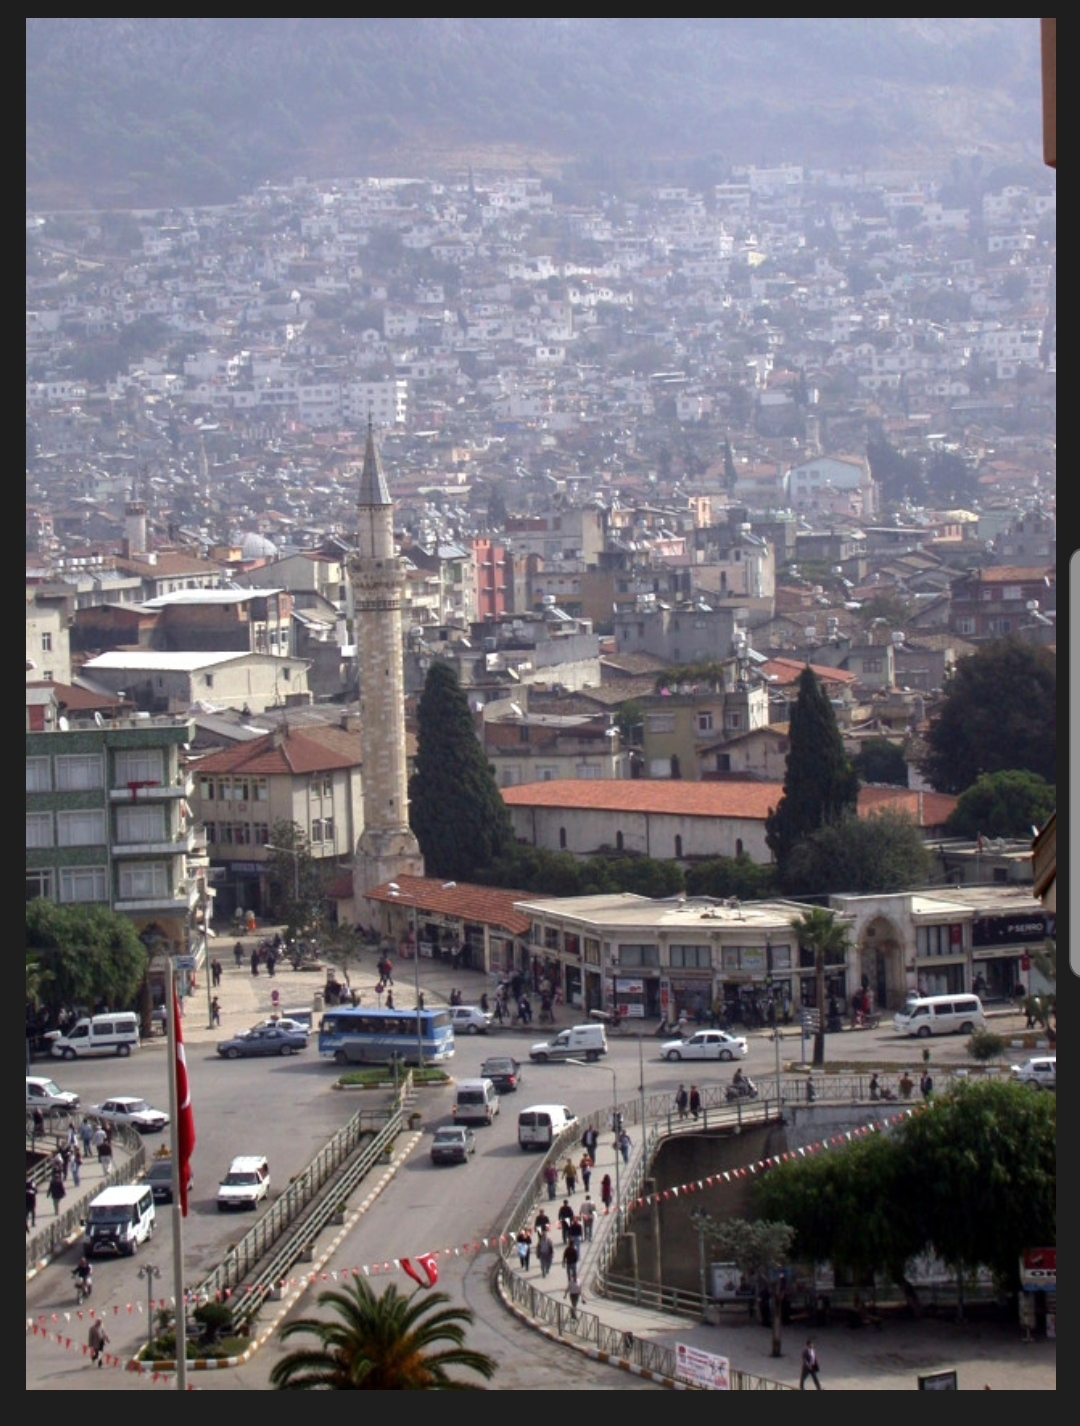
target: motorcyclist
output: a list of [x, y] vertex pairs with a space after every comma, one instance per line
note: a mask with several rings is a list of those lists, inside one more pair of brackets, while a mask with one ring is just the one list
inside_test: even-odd
[[736, 1067], [732, 1082], [733, 1086], [740, 1086], [744, 1083], [744, 1078], [741, 1067]]
[[92, 1267], [88, 1259], [85, 1255], [80, 1258], [79, 1263], [73, 1271], [73, 1276], [76, 1282], [76, 1289], [80, 1300], [89, 1295], [92, 1285]]

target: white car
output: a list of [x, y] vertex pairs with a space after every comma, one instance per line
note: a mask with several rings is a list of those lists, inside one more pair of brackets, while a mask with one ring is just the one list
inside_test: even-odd
[[488, 1032], [493, 1021], [493, 1015], [474, 1006], [452, 1006], [448, 1008], [455, 1034], [466, 1033], [472, 1035]]
[[1039, 1088], [1056, 1089], [1056, 1055], [1030, 1058], [1024, 1065], [1011, 1065], [1011, 1077], [1014, 1082], [1031, 1084]]
[[26, 1076], [26, 1106], [29, 1111], [39, 1107], [44, 1113], [54, 1109], [74, 1111], [80, 1107], [80, 1097], [75, 1093], [61, 1090], [51, 1078]]
[[748, 1049], [747, 1040], [743, 1037], [734, 1037], [721, 1030], [708, 1029], [699, 1031], [686, 1040], [675, 1040], [664, 1043], [661, 1048], [661, 1057], [669, 1061], [690, 1060], [713, 1060], [728, 1061], [744, 1058]]
[[128, 1126], [144, 1133], [163, 1131], [169, 1124], [169, 1115], [150, 1106], [146, 1100], [129, 1096], [118, 1096], [89, 1107], [88, 1115], [99, 1120]]
[[260, 1033], [264, 1031], [274, 1029], [295, 1034], [309, 1035], [311, 1031], [311, 1026], [301, 1021], [285, 1016], [271, 1017], [256, 1023], [248, 1033]]

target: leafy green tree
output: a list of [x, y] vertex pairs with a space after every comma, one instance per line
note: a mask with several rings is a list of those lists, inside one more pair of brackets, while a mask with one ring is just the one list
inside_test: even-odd
[[684, 889], [684, 874], [676, 862], [659, 860], [646, 857], [624, 857], [608, 861], [608, 874], [615, 889], [654, 898], [672, 897]]
[[324, 872], [312, 854], [309, 840], [299, 825], [292, 820], [280, 819], [273, 824], [268, 849], [272, 852], [267, 865], [270, 915], [285, 928], [286, 941], [297, 940], [310, 932], [319, 920], [324, 907]]
[[777, 1358], [782, 1355], [781, 1338], [782, 1305], [785, 1294], [785, 1285], [781, 1270], [790, 1264], [795, 1230], [785, 1222], [733, 1219], [717, 1221], [705, 1212], [691, 1212], [691, 1219], [700, 1232], [714, 1243], [727, 1261], [734, 1262], [743, 1277], [756, 1283], [760, 1289], [768, 1292], [771, 1305], [772, 1357]]
[[844, 964], [849, 942], [848, 930], [834, 912], [818, 907], [813, 907], [790, 923], [798, 937], [799, 945], [813, 952], [815, 972], [815, 1002], [818, 1012], [818, 1028], [814, 1038], [813, 1061], [814, 1066], [823, 1066], [825, 1058], [825, 1027], [826, 1019], [825, 972], [827, 964]]
[[858, 894], [887, 893], [925, 884], [931, 877], [932, 857], [915, 822], [902, 812], [887, 808], [866, 817], [848, 816], [805, 837], [791, 852], [789, 884], [802, 895], [817, 895], [841, 890]]
[[798, 696], [790, 718], [790, 737], [783, 791], [779, 804], [766, 818], [766, 841], [776, 860], [780, 883], [789, 887], [791, 854], [802, 838], [856, 811], [859, 780], [847, 758], [834, 711], [824, 690], [809, 665], [800, 673]]
[[775, 867], [754, 863], [744, 851], [733, 858], [721, 857], [693, 864], [687, 868], [685, 875], [686, 891], [689, 896], [708, 896], [720, 898], [737, 897], [741, 900], [763, 899], [773, 894], [775, 887]]
[[927, 1243], [943, 1260], [959, 1269], [981, 1264], [990, 1268], [1001, 1283], [1014, 1290], [1018, 1285], [1018, 1263], [1023, 1248], [1056, 1245], [1056, 1096], [1029, 1092], [1029, 1087], [995, 1079], [961, 1084], [950, 1094], [936, 1097], [928, 1110], [903, 1121], [896, 1131], [896, 1151], [902, 1162], [897, 1184], [898, 1194], [919, 1198], [925, 1215]]
[[874, 1271], [885, 1267], [893, 1281], [902, 1286], [910, 1304], [918, 1309], [917, 1293], [906, 1277], [905, 1264], [925, 1246], [925, 1227], [919, 1209], [919, 1200], [899, 1196], [897, 1178], [901, 1165], [889, 1136], [875, 1135], [840, 1150], [777, 1166], [755, 1183], [753, 1207], [761, 1217], [790, 1223], [795, 1232], [794, 1252], [801, 1260], [831, 1262], [837, 1269], [848, 1274], [857, 1288], [869, 1280]]
[[147, 969], [148, 953], [129, 919], [102, 906], [62, 906], [39, 897], [26, 904], [26, 947], [30, 958], [38, 964], [38, 993], [54, 1008], [82, 1005], [92, 1008], [102, 1004], [109, 1009], [127, 1008], [134, 1004]]
[[983, 775], [1008, 770], [1025, 770], [1056, 784], [1056, 662], [1052, 651], [1011, 637], [985, 645], [974, 654], [958, 661], [946, 688], [943, 702], [932, 715], [926, 738], [928, 750], [921, 769], [937, 790], [960, 795]]
[[618, 729], [622, 742], [629, 747], [640, 747], [642, 743], [644, 716], [642, 706], [637, 700], [631, 699], [620, 706], [615, 715], [615, 725]]
[[1055, 809], [1057, 790], [1039, 775], [1021, 770], [1003, 770], [982, 776], [960, 795], [957, 805], [945, 824], [945, 829], [950, 835], [973, 837], [982, 834], [995, 837], [1031, 837], [1033, 826], [1041, 827]]
[[884, 737], [872, 737], [862, 743], [853, 764], [861, 783], [894, 785], [908, 787], [908, 764], [901, 746]]
[[415, 772], [409, 783], [410, 820], [430, 875], [465, 881], [473, 880], [477, 868], [488, 866], [515, 844], [511, 820], [475, 733], [467, 699], [450, 664], [439, 659], [430, 666], [418, 707], [418, 745]]
[[465, 1328], [475, 1320], [472, 1311], [443, 1306], [451, 1301], [445, 1292], [415, 1292], [407, 1297], [391, 1284], [378, 1297], [368, 1280], [355, 1276], [344, 1289], [321, 1292], [317, 1306], [333, 1310], [334, 1319], [299, 1318], [286, 1324], [279, 1333], [283, 1342], [299, 1335], [315, 1338], [315, 1345], [292, 1351], [275, 1364], [271, 1372], [271, 1386], [279, 1390], [331, 1389], [404, 1390], [476, 1389], [476, 1384], [453, 1375], [454, 1368], [475, 1373], [487, 1381], [493, 1378], [498, 1365], [492, 1357], [465, 1347]]

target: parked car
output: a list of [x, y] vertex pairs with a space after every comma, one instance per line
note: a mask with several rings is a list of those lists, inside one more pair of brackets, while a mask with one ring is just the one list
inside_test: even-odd
[[40, 1109], [46, 1113], [54, 1109], [72, 1111], [77, 1110], [80, 1105], [80, 1097], [75, 1093], [61, 1090], [51, 1078], [37, 1077], [26, 1076], [26, 1110]]
[[475, 1153], [476, 1139], [474, 1131], [466, 1126], [455, 1125], [441, 1127], [436, 1130], [431, 1145], [431, 1159], [434, 1164], [467, 1162], [469, 1156]]
[[1011, 1077], [1015, 1082], [1033, 1085], [1039, 1088], [1056, 1089], [1056, 1054], [1031, 1058], [1025, 1064], [1011, 1066]]
[[306, 1031], [301, 1033], [271, 1027], [263, 1030], [245, 1032], [229, 1040], [218, 1043], [217, 1054], [229, 1059], [236, 1059], [242, 1057], [280, 1055], [285, 1056], [301, 1052], [307, 1048], [308, 1038]]
[[450, 1006], [449, 1012], [455, 1034], [466, 1033], [472, 1035], [488, 1032], [493, 1021], [493, 1016], [490, 1012], [486, 1012], [475, 1006]]
[[500, 1094], [518, 1089], [522, 1081], [521, 1064], [511, 1056], [495, 1056], [484, 1059], [479, 1072], [481, 1077], [490, 1079]]
[[[154, 1156], [140, 1181], [152, 1188], [155, 1203], [169, 1203], [173, 1202], [172, 1183], [172, 1158], [167, 1154], [162, 1156]], [[189, 1171], [187, 1189], [190, 1196], [194, 1181]]]
[[664, 1043], [661, 1048], [661, 1057], [669, 1061], [688, 1060], [713, 1060], [728, 1061], [745, 1058], [748, 1048], [747, 1040], [743, 1037], [735, 1037], [721, 1030], [708, 1029], [699, 1031], [686, 1040], [679, 1039]]
[[88, 1109], [87, 1114], [102, 1121], [129, 1126], [142, 1133], [161, 1132], [170, 1124], [169, 1115], [150, 1106], [146, 1100], [130, 1096], [116, 1096]]

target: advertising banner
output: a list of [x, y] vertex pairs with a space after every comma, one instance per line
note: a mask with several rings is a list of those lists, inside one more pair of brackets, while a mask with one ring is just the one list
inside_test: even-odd
[[730, 1363], [728, 1359], [682, 1343], [676, 1343], [676, 1378], [706, 1389], [717, 1390], [730, 1390]]

